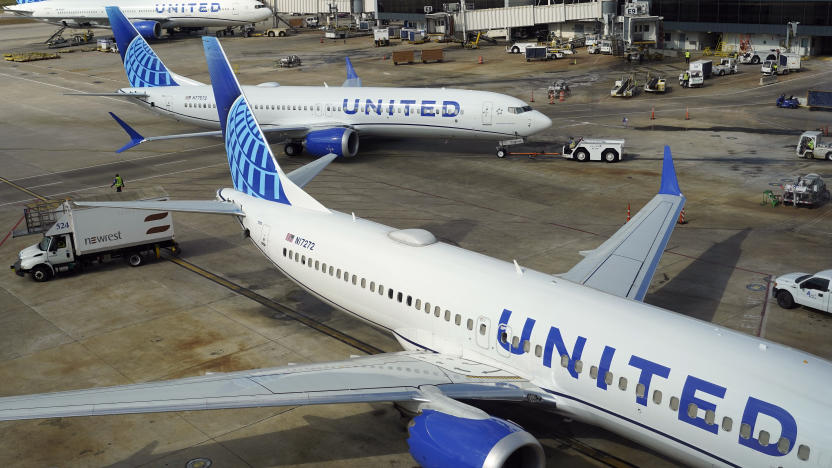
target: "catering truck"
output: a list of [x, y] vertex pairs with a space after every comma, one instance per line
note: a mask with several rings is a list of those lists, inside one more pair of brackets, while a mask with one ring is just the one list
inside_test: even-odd
[[39, 242], [21, 250], [12, 268], [20, 277], [28, 273], [37, 282], [47, 281], [60, 272], [77, 271], [94, 264], [106, 263], [114, 259], [122, 258], [130, 265], [135, 267], [143, 264], [147, 256], [158, 255], [160, 248], [170, 248], [175, 255], [180, 251], [174, 240], [174, 231], [171, 214], [167, 212], [108, 208], [86, 208], [75, 206], [69, 201], [60, 203], [42, 204], [30, 206], [24, 211], [27, 227], [22, 231], [14, 232], [15, 236], [43, 232], [43, 237]]

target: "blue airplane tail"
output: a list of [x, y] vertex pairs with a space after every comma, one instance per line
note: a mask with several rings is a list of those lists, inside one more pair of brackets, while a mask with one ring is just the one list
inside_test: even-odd
[[132, 87], [179, 86], [171, 73], [130, 21], [124, 16], [119, 7], [109, 6], [105, 8], [113, 31], [129, 82]]
[[281, 171], [259, 126], [256, 121], [237, 80], [217, 39], [206, 35], [203, 39], [204, 47], [221, 126], [234, 188], [239, 191], [255, 197], [280, 203], [291, 205], [285, 189], [291, 183]]

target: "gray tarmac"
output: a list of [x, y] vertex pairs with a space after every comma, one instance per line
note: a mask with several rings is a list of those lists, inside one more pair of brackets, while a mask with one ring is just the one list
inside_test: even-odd
[[[832, 61], [812, 57], [804, 71], [762, 88], [756, 67], [742, 67], [740, 75], [710, 79], [702, 90], [682, 90], [674, 82], [684, 64], [677, 60], [631, 66], [614, 57], [578, 55], [576, 59], [530, 64], [495, 45], [471, 51], [448, 46], [444, 63], [394, 66], [386, 56], [409, 45], [375, 49], [369, 37], [320, 44], [317, 32], [284, 38], [223, 38], [223, 45], [242, 83], [323, 84], [338, 86], [344, 79], [343, 57], [349, 55], [365, 86], [453, 86], [501, 92], [526, 100], [553, 119], [553, 126], [520, 150], [556, 151], [571, 136], [624, 138], [626, 154], [620, 164], [579, 163], [552, 156], [495, 158], [494, 142], [403, 140], [362, 141], [358, 158], [332, 164], [306, 188], [326, 206], [398, 228], [426, 228], [447, 242], [547, 273], [563, 273], [580, 260], [579, 251], [594, 248], [624, 223], [628, 204], [634, 213], [657, 192], [663, 146], [671, 144], [682, 189], [687, 198], [686, 223], [676, 228], [644, 302], [831, 358], [832, 317], [810, 309], [782, 310], [766, 295], [774, 276], [791, 271], [813, 272], [832, 267], [832, 205], [811, 209], [762, 206], [762, 192], [799, 175], [816, 171], [832, 182], [832, 161], [795, 159], [794, 146], [801, 131], [832, 124], [832, 113], [774, 108], [774, 100], [782, 93], [803, 96], [807, 89], [832, 89]], [[296, 321], [299, 313], [383, 352], [401, 349], [392, 337], [320, 303], [281, 275], [242, 236], [235, 221], [220, 217], [176, 214], [175, 226], [185, 265], [161, 259], [135, 269], [118, 262], [41, 285], [9, 273], [0, 277], [0, 396], [139, 382], [301, 362], [339, 360], [368, 351]], [[0, 233], [0, 240], [21, 219], [23, 205], [35, 196], [81, 199], [106, 194], [116, 171], [125, 177], [127, 190], [163, 190], [178, 199], [212, 199], [217, 188], [230, 186], [223, 146], [213, 138], [158, 142], [115, 155], [128, 138], [106, 113], [113, 111], [147, 136], [200, 130], [150, 113], [120, 99], [65, 96], [72, 92], [108, 92], [127, 85], [118, 55], [77, 50], [56, 60], [22, 63], [0, 62]], [[406, 447], [406, 422], [390, 404], [355, 405], [169, 413], [0, 423], [0, 466], [184, 466], [190, 460], [207, 457], [217, 466], [416, 466]], [[675, 466], [675, 462], [609, 432], [520, 406], [487, 408], [524, 426], [543, 442], [549, 466]], [[209, 82], [198, 37], [163, 40], [153, 46], [174, 72]], [[628, 73], [662, 73], [673, 86], [671, 93], [623, 100], [609, 97], [612, 81]], [[40, 50], [54, 27], [39, 24], [0, 24], [0, 51]], [[568, 79], [574, 92], [563, 103], [547, 104], [544, 89], [554, 79]], [[12, 265], [19, 250], [38, 241], [34, 236], [0, 242], [0, 258]], [[274, 61], [289, 52], [302, 56], [305, 65], [291, 71], [274, 68]], [[279, 144], [272, 147], [287, 171], [311, 161], [309, 156], [286, 158]], [[216, 276], [214, 281], [194, 271], [200, 269]]]

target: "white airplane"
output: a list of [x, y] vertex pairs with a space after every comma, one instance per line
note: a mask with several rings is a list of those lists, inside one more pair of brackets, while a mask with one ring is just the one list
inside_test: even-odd
[[[399, 88], [363, 87], [347, 58], [348, 75], [343, 87], [295, 86], [280, 86], [276, 83], [265, 83], [255, 86], [244, 86], [243, 90], [265, 132], [278, 134], [287, 140], [284, 148], [287, 155], [297, 155], [305, 149], [310, 154], [321, 156], [331, 153], [347, 157], [356, 156], [360, 137], [385, 136], [439, 139], [458, 138], [499, 140], [498, 157], [507, 156], [506, 145], [523, 142], [525, 138], [549, 127], [552, 120], [519, 99], [498, 93], [442, 88]], [[220, 128], [212, 88], [169, 71], [143, 38], [115, 6], [107, 9], [131, 88], [121, 88], [117, 93], [94, 93], [100, 95], [129, 96], [155, 112], [197, 125]], [[120, 119], [113, 116], [132, 138], [119, 152], [146, 141], [197, 136], [221, 135], [221, 131], [193, 133], [144, 138]]]
[[[233, 27], [244, 27], [267, 19], [272, 16], [272, 12], [261, 0], [213, 0], [194, 2], [162, 2], [151, 0], [122, 0], [117, 3], [123, 12], [130, 17], [135, 27], [143, 37], [150, 39], [159, 39], [163, 29], [197, 30], [207, 27], [227, 27], [221, 32], [233, 34]], [[110, 28], [110, 22], [105, 10], [105, 6], [114, 4], [113, 0], [37, 0], [33, 1], [19, 0], [16, 5], [6, 6], [4, 10], [48, 23], [71, 28]]]
[[118, 202], [78, 203], [83, 205], [225, 214], [234, 216], [259, 250], [284, 274], [323, 302], [392, 333], [406, 351], [315, 364], [290, 366], [85, 390], [0, 398], [0, 420], [249, 407], [392, 401], [416, 412], [409, 426], [409, 450], [423, 467], [541, 467], [545, 458], [539, 441], [515, 423], [499, 419], [458, 400], [522, 401], [585, 423], [596, 424], [693, 466], [766, 467], [827, 466], [832, 442], [829, 427], [832, 414], [824, 392], [832, 380], [832, 363], [816, 356], [646, 304], [642, 301], [685, 199], [680, 190], [670, 153], [666, 146], [659, 193], [622, 228], [564, 275], [550, 275], [439, 242], [422, 228], [401, 230], [328, 209], [300, 188], [337, 155], [327, 155], [287, 175], [280, 168], [216, 38], [206, 37], [204, 43], [234, 187], [218, 190], [216, 201]]

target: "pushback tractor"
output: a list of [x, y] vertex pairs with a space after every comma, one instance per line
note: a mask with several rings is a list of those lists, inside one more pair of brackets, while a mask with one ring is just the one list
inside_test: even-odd
[[174, 231], [171, 213], [163, 211], [144, 211], [110, 208], [78, 208], [69, 201], [34, 204], [24, 210], [26, 229], [14, 232], [14, 237], [42, 233], [43, 237], [39, 242], [21, 250], [12, 268], [19, 277], [28, 273], [34, 281], [44, 282], [63, 272], [78, 271], [96, 264], [108, 263], [114, 259], [123, 259], [130, 265], [135, 267], [143, 264], [146, 258], [159, 255], [159, 248], [168, 248], [176, 255], [180, 251], [174, 239]]

